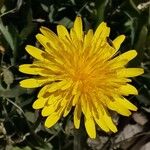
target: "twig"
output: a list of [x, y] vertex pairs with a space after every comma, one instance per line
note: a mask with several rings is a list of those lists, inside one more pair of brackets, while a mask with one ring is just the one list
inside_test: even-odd
[[8, 11], [0, 15], [0, 18], [8, 14], [13, 13], [14, 13], [19, 10], [23, 2], [23, 0], [18, 0], [16, 5], [17, 5], [15, 8]]
[[139, 10], [143, 10], [149, 7], [150, 5], [150, 1], [147, 2], [143, 3], [142, 3], [137, 6], [137, 7]]
[[20, 108], [22, 107], [20, 107], [15, 103], [8, 98], [4, 98], [10, 103], [14, 105], [12, 106], [14, 106], [18, 109], [19, 109], [22, 114], [24, 115], [24, 111]]

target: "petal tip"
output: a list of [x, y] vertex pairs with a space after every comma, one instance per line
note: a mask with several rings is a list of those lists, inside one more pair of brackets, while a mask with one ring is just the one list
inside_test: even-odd
[[140, 72], [142, 73], [140, 74], [144, 74], [144, 69], [142, 68], [138, 68], [142, 70]]
[[115, 127], [112, 132], [114, 133], [118, 132], [118, 131], [117, 127]]
[[21, 73], [22, 71], [22, 65], [20, 65], [18, 69]]
[[37, 104], [36, 100], [32, 105], [32, 108], [36, 110], [37, 109], [39, 109], [37, 106], [36, 102]]
[[24, 80], [23, 80], [19, 82], [19, 85], [24, 88], [26, 88], [26, 83], [25, 85]]
[[42, 32], [44, 30], [48, 29], [47, 28], [43, 26], [42, 26], [38, 29]]
[[30, 49], [34, 46], [28, 45], [26, 45], [25, 49], [29, 54]]

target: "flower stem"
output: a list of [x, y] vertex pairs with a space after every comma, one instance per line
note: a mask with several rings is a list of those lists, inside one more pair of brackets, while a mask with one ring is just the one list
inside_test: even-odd
[[85, 144], [86, 138], [86, 133], [84, 131], [82, 123], [81, 124], [79, 129], [74, 129], [74, 141], [73, 145], [74, 145], [73, 149], [76, 150], [83, 150], [85, 147], [86, 142]]

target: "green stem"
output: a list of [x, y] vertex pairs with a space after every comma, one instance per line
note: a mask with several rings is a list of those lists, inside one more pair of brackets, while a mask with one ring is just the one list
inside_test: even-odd
[[86, 134], [83, 123], [83, 117], [81, 120], [81, 124], [79, 129], [74, 129], [74, 139], [73, 143], [74, 141], [73, 146], [74, 144], [73, 150], [83, 150], [85, 148], [86, 142], [85, 144], [86, 138]]

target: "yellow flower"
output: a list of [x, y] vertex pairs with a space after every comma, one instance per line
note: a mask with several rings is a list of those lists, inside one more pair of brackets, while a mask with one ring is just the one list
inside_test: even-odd
[[122, 115], [127, 116], [131, 115], [131, 111], [135, 111], [138, 109], [123, 96], [127, 96], [131, 94], [135, 95], [139, 94], [136, 88], [130, 84], [131, 80], [129, 77], [134, 77], [143, 73], [143, 69], [139, 68], [126, 68], [127, 63], [134, 58], [137, 54], [136, 50], [131, 50], [120, 55], [116, 56], [118, 50], [125, 37], [124, 35], [119, 35], [111, 44], [108, 40], [110, 29], [103, 21], [98, 27], [94, 34], [91, 29], [85, 34], [83, 31], [81, 17], [77, 17], [69, 33], [63, 25], [57, 25], [57, 32], [58, 36], [53, 32], [45, 27], [40, 27], [41, 34], [37, 34], [36, 37], [43, 47], [44, 50], [29, 45], [25, 46], [28, 53], [35, 58], [34, 62], [31, 64], [20, 65], [19, 70], [24, 73], [35, 75], [33, 78], [27, 79], [20, 82], [21, 87], [30, 88], [43, 87], [39, 92], [37, 100], [33, 104], [33, 109], [41, 109], [42, 116], [46, 117], [45, 126], [49, 128], [55, 124], [61, 117], [67, 116], [73, 106], [74, 108], [74, 126], [78, 129], [80, 125], [81, 116], [83, 112], [85, 127], [88, 134], [91, 138], [96, 138], [96, 132], [95, 123], [103, 130], [107, 132], [111, 131], [116, 133], [117, 129], [110, 116], [109, 111], [112, 110]]

